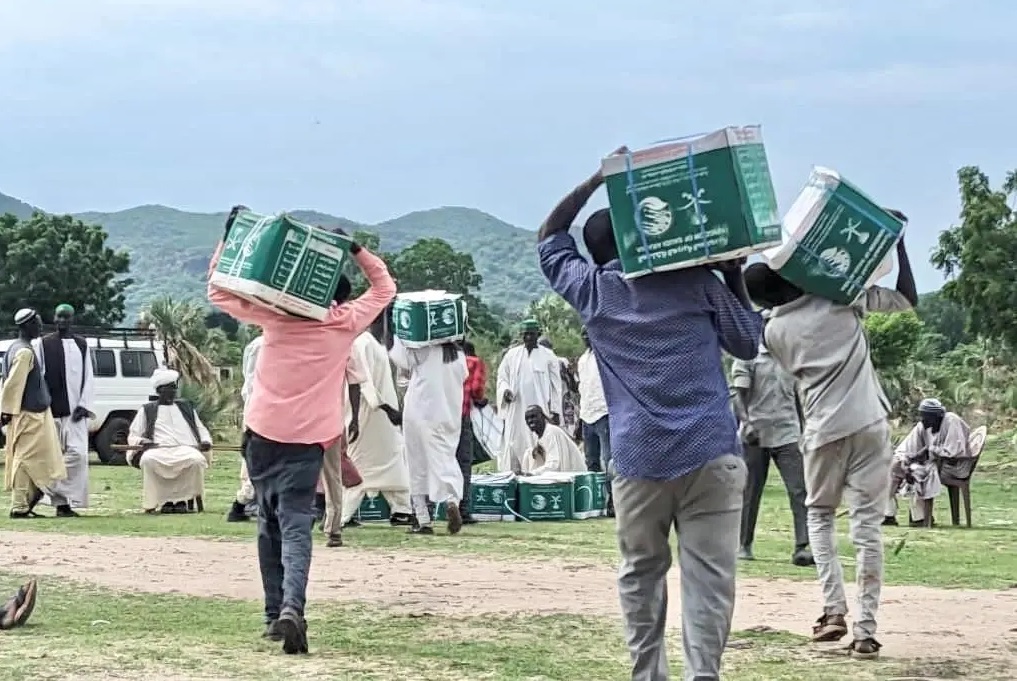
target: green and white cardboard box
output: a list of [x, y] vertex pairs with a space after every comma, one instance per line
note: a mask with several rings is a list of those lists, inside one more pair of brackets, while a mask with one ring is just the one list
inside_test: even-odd
[[614, 232], [624, 275], [629, 278], [747, 256], [780, 244], [781, 222], [759, 125], [730, 127], [683, 141], [668, 143], [627, 154], [611, 155], [601, 162], [608, 195]]
[[514, 511], [517, 505], [518, 484], [517, 479], [512, 473], [498, 473], [494, 474], [474, 474], [471, 479], [471, 501], [470, 508], [472, 516], [480, 521], [512, 521], [516, 519]]
[[466, 305], [461, 295], [448, 293], [440, 290], [428, 290], [419, 292], [401, 293], [397, 295], [393, 309], [393, 316], [396, 335], [407, 347], [424, 347], [464, 339], [467, 318]]
[[521, 518], [532, 521], [570, 520], [574, 518], [574, 506], [575, 486], [572, 474], [546, 474], [544, 475], [519, 477], [518, 482], [518, 512]]
[[893, 268], [892, 251], [904, 232], [904, 223], [886, 211], [833, 170], [815, 166], [807, 183], [784, 218], [785, 243], [764, 253], [764, 257], [771, 268], [806, 292], [843, 304], [851, 304], [866, 288], [886, 275]]
[[390, 519], [391, 513], [391, 509], [389, 504], [383, 495], [379, 493], [374, 496], [365, 496], [360, 505], [358, 511], [358, 518], [362, 521], [366, 522], [377, 521], [386, 521]]
[[606, 514], [607, 500], [607, 484], [606, 475], [600, 471], [574, 474], [574, 489], [573, 518], [578, 519], [584, 519], [600, 517]]
[[266, 216], [242, 210], [235, 219], [210, 282], [250, 301], [281, 313], [321, 320], [328, 314], [339, 278], [349, 257], [350, 239], [314, 226], [301, 223], [286, 215]]

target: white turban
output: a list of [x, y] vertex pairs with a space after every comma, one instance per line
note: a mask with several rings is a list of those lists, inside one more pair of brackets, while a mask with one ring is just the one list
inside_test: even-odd
[[158, 369], [153, 374], [151, 378], [152, 388], [157, 391], [160, 387], [176, 383], [180, 376], [179, 372], [169, 369]]
[[945, 408], [939, 400], [934, 398], [927, 398], [922, 400], [919, 406], [919, 412], [931, 414], [945, 414], [946, 412]]
[[17, 326], [21, 326], [34, 318], [37, 314], [35, 310], [31, 308], [24, 308], [17, 311], [14, 317], [14, 321]]

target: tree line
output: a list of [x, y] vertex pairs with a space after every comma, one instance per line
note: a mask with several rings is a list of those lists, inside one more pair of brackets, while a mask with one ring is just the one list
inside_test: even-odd
[[[940, 291], [923, 295], [916, 311], [901, 315], [872, 315], [865, 321], [875, 363], [897, 416], [908, 416], [922, 396], [937, 395], [949, 406], [983, 422], [1017, 413], [1017, 219], [1014, 208], [1017, 197], [1017, 171], [1010, 172], [998, 189], [978, 167], [968, 166], [957, 171], [961, 208], [958, 223], [942, 232], [930, 262], [948, 279]], [[68, 302], [76, 308], [80, 325], [107, 326], [124, 325], [126, 291], [132, 284], [129, 253], [109, 247], [105, 229], [73, 218], [39, 213], [21, 221], [11, 214], [0, 217], [0, 314], [9, 321], [20, 307], [34, 306], [47, 321], [57, 304]], [[487, 304], [478, 293], [484, 280], [469, 253], [459, 252], [441, 238], [425, 238], [397, 252], [382, 251], [378, 234], [358, 232], [353, 237], [385, 260], [402, 290], [443, 289], [466, 297], [471, 332], [479, 353], [495, 364], [502, 350], [515, 340], [515, 324], [527, 315], [539, 319], [559, 355], [574, 359], [583, 351], [578, 315], [562, 300], [551, 293], [517, 311]], [[175, 364], [199, 383], [215, 383], [222, 367], [238, 367], [243, 346], [252, 338], [251, 330], [200, 300], [176, 300], [164, 297], [149, 302], [135, 324], [154, 328], [165, 341]], [[355, 295], [367, 286], [358, 272], [350, 271]]]

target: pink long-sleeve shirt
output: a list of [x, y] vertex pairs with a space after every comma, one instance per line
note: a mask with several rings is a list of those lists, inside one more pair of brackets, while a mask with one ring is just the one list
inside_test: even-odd
[[[381, 259], [363, 248], [353, 257], [371, 285], [361, 297], [341, 304], [333, 304], [327, 317], [321, 321], [281, 314], [250, 302], [211, 283], [207, 286], [210, 304], [243, 322], [262, 327], [264, 340], [254, 375], [253, 388], [245, 407], [245, 422], [248, 428], [264, 438], [284, 443], [321, 444], [326, 447], [336, 440], [345, 428], [345, 400], [346, 371], [353, 342], [389, 304], [396, 294], [396, 285]], [[222, 249], [221, 243], [211, 260], [210, 273], [214, 271]]]

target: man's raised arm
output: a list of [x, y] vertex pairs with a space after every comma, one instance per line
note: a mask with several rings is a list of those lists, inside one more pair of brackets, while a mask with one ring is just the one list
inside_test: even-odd
[[358, 333], [367, 330], [380, 313], [384, 311], [396, 294], [396, 285], [383, 260], [354, 242], [350, 252], [369, 284], [368, 289], [359, 297], [333, 309], [330, 317], [354, 328]]

